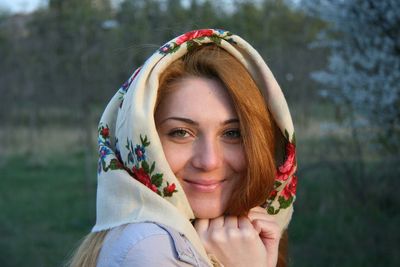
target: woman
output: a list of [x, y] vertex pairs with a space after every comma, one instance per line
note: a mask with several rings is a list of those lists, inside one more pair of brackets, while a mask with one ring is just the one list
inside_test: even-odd
[[163, 46], [138, 69], [122, 87], [107, 106], [99, 125], [99, 149], [100, 155], [98, 175], [97, 216], [96, 224], [75, 255], [71, 266], [274, 266], [285, 266], [285, 255], [283, 246], [278, 250], [281, 234], [287, 227], [291, 217], [297, 179], [294, 173], [296, 169], [293, 125], [284, 97], [272, 74], [256, 51], [241, 38], [226, 31], [209, 29], [189, 32], [174, 39]]

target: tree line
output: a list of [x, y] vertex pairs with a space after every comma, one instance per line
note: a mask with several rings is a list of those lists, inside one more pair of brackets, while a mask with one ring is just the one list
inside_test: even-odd
[[[13, 123], [24, 122], [40, 118], [68, 114], [66, 120], [80, 120], [81, 114], [88, 114], [105, 103], [136, 67], [141, 65], [148, 56], [158, 47], [173, 37], [190, 30], [200, 28], [223, 28], [240, 35], [254, 45], [264, 57], [284, 88], [289, 99], [298, 101], [309, 97], [309, 91], [315, 87], [307, 76], [309, 72], [322, 66], [324, 59], [315, 55], [319, 51], [311, 51], [308, 46], [323, 25], [320, 20], [309, 17], [283, 0], [245, 1], [236, 1], [230, 2], [193, 0], [185, 4], [179, 0], [125, 0], [116, 8], [112, 6], [109, 0], [50, 0], [47, 7], [27, 15], [2, 15], [0, 27], [0, 48], [2, 61], [0, 61], [1, 115], [2, 121]], [[43, 114], [50, 110], [54, 110], [53, 114]], [[72, 118], [69, 113], [74, 110]]]
[[[0, 118], [4, 125], [26, 125], [34, 131], [44, 124], [76, 125], [89, 136], [105, 104], [136, 67], [140, 66], [149, 55], [165, 42], [178, 35], [193, 29], [206, 28], [220, 28], [232, 31], [250, 42], [262, 55], [280, 83], [291, 107], [297, 124], [305, 125], [317, 115], [314, 107], [330, 105], [336, 107], [338, 120], [342, 121], [352, 117], [365, 119], [377, 129], [379, 142], [388, 144], [395, 153], [398, 145], [399, 118], [397, 105], [399, 100], [399, 71], [391, 70], [400, 64], [398, 38], [399, 6], [398, 1], [390, 0], [381, 2], [352, 0], [345, 3], [341, 1], [240, 0], [222, 1], [200, 0], [124, 0], [114, 7], [110, 0], [49, 0], [48, 5], [30, 14], [11, 15], [0, 11], [0, 91]], [[330, 89], [320, 91], [320, 87]]]

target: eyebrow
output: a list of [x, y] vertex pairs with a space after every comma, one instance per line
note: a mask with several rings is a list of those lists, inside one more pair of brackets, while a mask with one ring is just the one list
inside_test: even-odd
[[[174, 120], [181, 121], [188, 124], [196, 126], [200, 125], [199, 124], [199, 123], [192, 120], [188, 118], [180, 117], [168, 117], [160, 122], [160, 125], [169, 120]], [[239, 119], [235, 118], [233, 118], [222, 122], [221, 125], [226, 125], [232, 123], [239, 123]]]
[[160, 122], [160, 124], [162, 124], [167, 121], [170, 120], [175, 120], [184, 122], [188, 124], [194, 125], [198, 125], [198, 123], [188, 118], [180, 117], [169, 117], [165, 119]]
[[239, 119], [237, 118], [231, 118], [233, 119], [229, 119], [223, 122], [222, 121], [222, 125], [226, 125], [232, 123], [239, 123]]

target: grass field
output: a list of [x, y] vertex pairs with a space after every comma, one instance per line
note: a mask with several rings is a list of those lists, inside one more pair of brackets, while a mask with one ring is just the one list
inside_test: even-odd
[[[313, 140], [299, 139], [299, 170], [298, 198], [295, 204], [295, 213], [290, 229], [290, 266], [400, 266], [400, 241], [399, 184], [400, 167], [398, 160], [390, 161], [370, 157], [366, 162], [366, 171], [367, 177], [363, 177], [365, 196], [361, 199], [356, 193], [356, 188], [352, 188], [349, 181], [355, 177], [349, 177], [340, 169], [341, 159], [330, 155], [328, 163], [320, 161], [322, 155], [333, 151], [324, 151], [322, 144], [330, 140]], [[1, 159], [0, 171], [0, 267], [35, 266], [41, 267], [61, 266], [78, 242], [93, 226], [95, 219], [96, 162], [94, 158], [92, 163], [93, 175], [85, 178], [84, 158], [82, 152], [69, 150], [69, 154], [65, 153], [49, 153], [40, 161], [35, 160], [35, 156], [26, 157], [22, 153]]]
[[[332, 170], [321, 167], [302, 175], [302, 170], [298, 171], [302, 180], [298, 190], [298, 199], [296, 204], [295, 214], [290, 228], [291, 246], [291, 266], [346, 266], [350, 267], [357, 266], [400, 266], [399, 248], [400, 234], [398, 228], [400, 224], [399, 204], [400, 199], [394, 188], [399, 189], [399, 182], [387, 176], [388, 180], [383, 182], [387, 184], [386, 191], [371, 190], [372, 185], [365, 185], [367, 199], [358, 199], [351, 189], [343, 187], [347, 184], [340, 180], [351, 178], [336, 176]], [[370, 164], [368, 168], [380, 167], [381, 163]], [[385, 198], [384, 194], [389, 194]]]
[[60, 266], [78, 241], [90, 228], [94, 224], [95, 212], [95, 178], [92, 179], [92, 186], [88, 192], [83, 173], [83, 165], [80, 160], [83, 156], [77, 155], [72, 155], [68, 158], [59, 156], [48, 161], [46, 165], [38, 166], [29, 163], [26, 158], [16, 157], [9, 159], [0, 167], [0, 208], [1, 212], [0, 219], [0, 266], [6, 267], [29, 266]]

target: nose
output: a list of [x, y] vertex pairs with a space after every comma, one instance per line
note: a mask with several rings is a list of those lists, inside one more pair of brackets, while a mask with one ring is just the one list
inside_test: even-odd
[[196, 146], [193, 147], [194, 151], [192, 160], [192, 164], [195, 168], [200, 169], [203, 171], [211, 171], [220, 167], [223, 161], [223, 154], [220, 145], [216, 139], [212, 138], [208, 138], [204, 137], [205, 138], [199, 138], [196, 143]]

